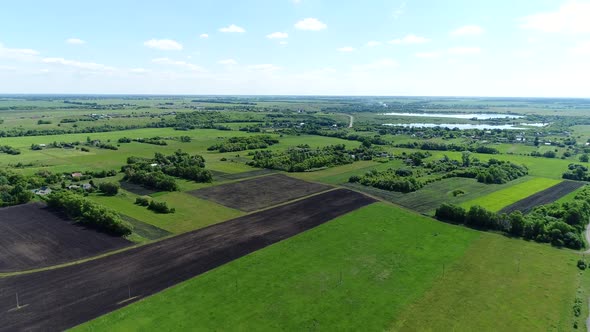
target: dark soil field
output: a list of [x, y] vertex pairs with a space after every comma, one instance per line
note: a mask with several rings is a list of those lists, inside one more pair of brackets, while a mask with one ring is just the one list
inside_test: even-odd
[[521, 200], [500, 210], [499, 213], [510, 213], [519, 210], [524, 213], [531, 211], [535, 206], [551, 203], [577, 189], [585, 184], [581, 182], [567, 181], [563, 181], [563, 182]]
[[261, 169], [259, 170], [255, 170], [246, 172], [231, 174], [226, 174], [220, 175], [217, 177], [221, 180], [237, 180], [244, 179], [252, 177], [266, 175], [276, 173], [278, 172], [276, 170], [266, 169]]
[[99, 254], [108, 251], [125, 247], [132, 243], [120, 237], [115, 237], [76, 225], [70, 220], [48, 209], [42, 203], [33, 203], [0, 209], [0, 272], [4, 272], [26, 270], [49, 266]]
[[330, 189], [331, 187], [327, 185], [312, 183], [296, 179], [280, 174], [275, 174], [237, 182], [191, 191], [189, 193], [197, 197], [213, 201], [226, 206], [248, 212], [254, 211], [289, 201], [298, 198]]
[[[373, 198], [345, 189], [339, 189], [281, 206], [245, 216], [155, 243], [87, 262], [58, 269], [22, 275], [0, 278], [0, 331], [29, 330], [53, 331], [66, 329], [131, 303], [257, 250], [315, 227], [339, 216], [374, 202]], [[20, 308], [16, 306], [16, 293], [18, 293]]]
[[125, 181], [120, 181], [120, 185], [122, 189], [126, 190], [134, 194], [144, 196], [150, 195], [158, 192], [158, 191], [151, 189], [144, 188], [143, 186]]

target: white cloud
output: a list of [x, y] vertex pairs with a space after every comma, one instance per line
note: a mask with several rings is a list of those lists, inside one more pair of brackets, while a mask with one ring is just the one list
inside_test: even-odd
[[339, 52], [343, 52], [347, 53], [355, 51], [355, 49], [353, 47], [347, 46], [346, 47], [342, 47], [337, 49]]
[[280, 67], [272, 64], [258, 64], [254, 65], [251, 65], [247, 67], [247, 68], [252, 70], [268, 72], [275, 71], [280, 69]]
[[156, 59], [152, 59], [152, 62], [157, 64], [175, 66], [187, 69], [192, 71], [196, 71], [203, 72], [204, 70], [203, 68], [197, 65], [184, 61], [177, 60], [173, 60], [169, 58], [154, 58]]
[[304, 19], [299, 21], [295, 24], [295, 28], [301, 30], [315, 31], [319, 31], [327, 28], [327, 25], [324, 23], [315, 18], [306, 18]]
[[480, 35], [484, 32], [483, 28], [477, 25], [466, 25], [452, 31], [451, 34], [453, 36], [475, 36]]
[[140, 74], [148, 73], [150, 71], [144, 68], [133, 68], [129, 70], [131, 73]]
[[562, 5], [558, 10], [550, 12], [543, 12], [527, 16], [522, 19], [521, 28], [553, 33], [566, 33], [571, 34], [590, 33], [590, 2], [571, 1]]
[[421, 44], [425, 43], [430, 42], [430, 39], [412, 34], [410, 34], [400, 39], [395, 39], [388, 42], [390, 44], [398, 45], [401, 44]]
[[569, 53], [576, 56], [590, 56], [590, 41], [586, 41], [582, 42], [579, 42], [576, 46], [569, 49]]
[[353, 70], [357, 71], [378, 70], [393, 68], [397, 67], [398, 65], [397, 61], [394, 60], [390, 58], [384, 58], [373, 62], [365, 64], [353, 66]]
[[452, 47], [454, 48], [450, 48], [446, 51], [451, 55], [476, 55], [481, 53], [481, 48], [477, 47]]
[[382, 42], [378, 41], [371, 41], [367, 42], [366, 46], [370, 47], [374, 47], [382, 45]]
[[181, 50], [183, 49], [183, 45], [174, 40], [168, 39], [152, 39], [145, 42], [144, 41], [144, 45], [150, 48], [162, 50]]
[[44, 63], [49, 64], [58, 65], [93, 71], [111, 71], [115, 70], [115, 68], [101, 64], [97, 63], [89, 62], [83, 62], [74, 60], [70, 60], [62, 58], [56, 58], [43, 58], [41, 61]]
[[393, 11], [392, 16], [395, 19], [397, 19], [402, 16], [405, 12], [406, 2], [402, 2], [400, 6]]
[[66, 41], [66, 43], [74, 45], [79, 45], [86, 44], [86, 41], [83, 40], [78, 38], [68, 38]]
[[223, 59], [218, 61], [218, 64], [225, 65], [236, 65], [239, 63], [236, 60], [232, 59]]
[[288, 38], [288, 34], [283, 32], [273, 32], [275, 33], [268, 34], [266, 37], [270, 39], [283, 39]]
[[282, 45], [286, 45], [289, 43], [286, 41], [280, 41], [279, 44]]
[[0, 45], [0, 58], [12, 60], [29, 61], [35, 59], [35, 57], [39, 55], [38, 51], [31, 49], [27, 49], [9, 48], [5, 47], [1, 42]]
[[209, 37], [209, 35], [205, 33], [201, 34], [200, 34], [199, 38], [204, 39], [210, 38]]
[[226, 27], [223, 27], [219, 29], [220, 32], [229, 33], [243, 33], [247, 31], [245, 29], [234, 24], [232, 24]]
[[426, 59], [438, 58], [439, 57], [442, 55], [440, 51], [433, 51], [431, 52], [419, 52], [415, 54], [416, 57]]

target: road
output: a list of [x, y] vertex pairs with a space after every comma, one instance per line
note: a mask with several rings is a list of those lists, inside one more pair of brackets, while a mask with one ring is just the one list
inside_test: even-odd
[[346, 115], [350, 118], [350, 120], [348, 128], [352, 128], [354, 123], [354, 116], [350, 115]]
[[284, 205], [248, 215], [116, 254], [71, 266], [33, 273], [0, 278], [0, 331], [61, 331], [110, 312], [255, 251], [310, 229], [339, 216], [374, 202], [372, 198], [349, 190], [338, 189]]
[[[586, 236], [586, 240], [589, 245], [590, 245], [590, 222], [587, 226], [585, 234]], [[585, 250], [585, 254], [590, 254], [590, 247], [586, 252]]]

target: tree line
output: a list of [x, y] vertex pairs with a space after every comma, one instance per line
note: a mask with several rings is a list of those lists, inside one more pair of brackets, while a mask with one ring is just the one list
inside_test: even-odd
[[474, 205], [467, 210], [460, 206], [444, 203], [435, 212], [436, 218], [442, 221], [465, 225], [476, 229], [500, 231], [513, 236], [544, 243], [550, 243], [554, 246], [575, 249], [580, 249], [584, 247], [582, 235], [590, 217], [590, 188], [586, 187], [577, 194], [572, 202], [554, 203], [535, 207], [530, 213], [524, 215], [519, 210], [509, 214], [502, 214], [490, 211], [480, 206]]
[[208, 151], [231, 152], [242, 151], [246, 150], [259, 149], [264, 149], [275, 144], [279, 144], [279, 140], [269, 135], [252, 135], [254, 136], [240, 137], [231, 137], [226, 139], [222, 142], [208, 147]]

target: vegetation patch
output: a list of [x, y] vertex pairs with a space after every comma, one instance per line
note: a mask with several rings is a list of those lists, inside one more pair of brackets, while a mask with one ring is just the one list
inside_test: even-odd
[[211, 151], [228, 152], [232, 152], [248, 150], [257, 149], [264, 149], [268, 147], [278, 143], [280, 141], [272, 136], [266, 135], [252, 135], [254, 136], [236, 137], [231, 137], [226, 139], [221, 143], [210, 146], [207, 150]]

